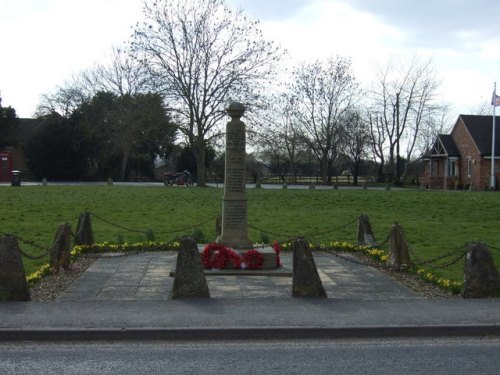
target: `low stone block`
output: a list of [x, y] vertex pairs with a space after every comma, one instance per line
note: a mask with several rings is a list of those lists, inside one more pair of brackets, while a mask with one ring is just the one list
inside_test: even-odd
[[358, 219], [358, 233], [357, 238], [358, 240], [358, 244], [365, 245], [372, 247], [376, 247], [377, 245], [371, 226], [369, 219], [367, 215], [360, 215]]
[[30, 301], [30, 293], [26, 279], [26, 275], [18, 243], [17, 238], [13, 236], [6, 236], [0, 239], [0, 301]]
[[500, 297], [500, 277], [492, 256], [487, 246], [481, 243], [469, 243], [464, 272], [464, 283], [463, 298], [475, 298]]
[[64, 223], [59, 226], [54, 238], [54, 240], [50, 250], [50, 265], [57, 273], [61, 267], [64, 269], [69, 269], [70, 265], [71, 257], [71, 227], [68, 223]]
[[406, 267], [410, 265], [410, 259], [408, 243], [407, 243], [402, 226], [396, 223], [392, 227], [390, 236], [390, 243], [389, 258], [387, 262], [388, 266], [401, 268]]
[[177, 258], [175, 276], [172, 289], [169, 296], [174, 299], [183, 298], [210, 298], [210, 295], [197, 245], [194, 239], [187, 237], [180, 240], [180, 247]]
[[293, 271], [292, 292], [292, 296], [297, 297], [306, 297], [327, 298], [327, 295], [322, 285], [309, 244], [304, 239], [296, 239], [293, 244]]
[[79, 216], [74, 242], [77, 245], [90, 245], [94, 243], [94, 239], [92, 227], [91, 223], [90, 212], [82, 212]]

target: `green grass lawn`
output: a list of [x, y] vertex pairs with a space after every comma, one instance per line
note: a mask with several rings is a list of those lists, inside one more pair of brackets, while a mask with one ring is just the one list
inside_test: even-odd
[[[400, 191], [370, 190], [334, 190], [250, 189], [248, 193], [248, 217], [250, 238], [257, 243], [262, 239], [262, 231], [267, 232], [270, 239], [284, 240], [292, 236], [304, 235], [313, 242], [326, 244], [331, 241], [356, 241], [357, 222], [353, 222], [362, 213], [368, 215], [377, 240], [381, 241], [386, 238], [393, 223], [398, 222], [404, 227], [410, 246], [420, 257], [431, 258], [455, 249], [470, 241], [481, 241], [500, 249], [500, 194], [487, 192]], [[213, 188], [153, 187], [86, 186], [22, 186], [24, 187], [0, 187], [0, 232], [12, 233], [47, 247], [51, 244], [58, 225], [67, 220], [75, 230], [79, 213], [87, 210], [119, 226], [143, 231], [152, 230], [157, 241], [170, 241], [178, 236], [191, 233], [194, 225], [206, 221], [197, 228], [202, 230], [207, 242], [215, 238], [215, 217], [221, 210], [222, 190]], [[92, 223], [96, 242], [135, 242], [146, 240], [146, 235], [113, 226], [93, 218]], [[463, 260], [452, 267], [436, 272], [441, 276], [455, 280], [462, 280]], [[26, 273], [32, 272], [47, 260], [33, 261], [25, 259]], [[21, 249], [32, 254], [40, 253], [36, 248], [23, 244]], [[496, 261], [500, 266], [500, 251], [493, 249]], [[347, 227], [336, 229], [351, 221]], [[179, 233], [171, 231], [187, 228]]]

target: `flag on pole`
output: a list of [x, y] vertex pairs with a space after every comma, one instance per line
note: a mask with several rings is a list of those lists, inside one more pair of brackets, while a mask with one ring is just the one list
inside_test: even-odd
[[496, 95], [496, 91], [494, 91], [492, 97], [491, 105], [495, 106], [496, 108], [496, 106], [500, 106], [500, 96], [498, 95]]

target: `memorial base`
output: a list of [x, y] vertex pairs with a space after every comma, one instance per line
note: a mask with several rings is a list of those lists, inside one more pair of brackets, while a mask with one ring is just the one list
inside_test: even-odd
[[[257, 250], [263, 257], [264, 261], [262, 269], [268, 270], [271, 269], [276, 269], [276, 253], [272, 247], [259, 247], [253, 249]], [[236, 251], [241, 257], [250, 249], [245, 250], [237, 249], [233, 251]], [[199, 246], [199, 250], [200, 254], [204, 251], [204, 245]], [[226, 269], [232, 268], [229, 264]], [[251, 271], [250, 269], [245, 271]]]

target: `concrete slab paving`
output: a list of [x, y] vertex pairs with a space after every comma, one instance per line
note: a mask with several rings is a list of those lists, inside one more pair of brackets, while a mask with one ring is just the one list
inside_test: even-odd
[[[176, 253], [142, 253], [138, 255], [105, 257], [100, 258], [58, 298], [58, 301], [94, 301], [167, 300], [173, 281], [170, 272], [175, 270]], [[420, 298], [416, 293], [375, 269], [338, 258], [330, 254], [318, 253], [315, 258], [321, 280], [329, 298], [356, 298], [368, 300], [394, 298]], [[207, 281], [212, 298], [242, 298], [290, 297], [292, 288], [291, 266], [292, 260], [291, 254], [286, 253], [282, 255], [283, 270], [291, 272], [269, 276], [253, 276], [225, 275], [221, 272], [214, 271], [207, 275]]]

